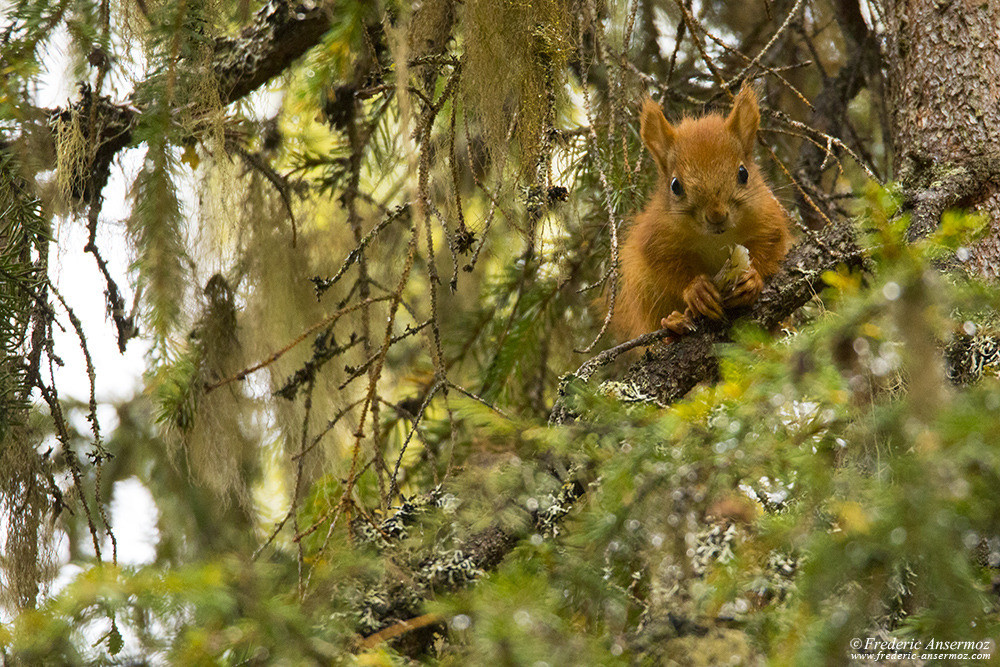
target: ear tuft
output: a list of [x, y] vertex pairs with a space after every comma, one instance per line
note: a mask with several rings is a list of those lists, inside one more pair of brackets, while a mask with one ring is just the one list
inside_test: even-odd
[[726, 127], [736, 138], [744, 153], [748, 156], [752, 155], [754, 143], [760, 122], [760, 115], [757, 95], [753, 88], [748, 85], [744, 84], [734, 100], [733, 108], [726, 120]]
[[655, 103], [652, 99], [646, 98], [644, 102], [641, 117], [641, 124], [640, 135], [645, 146], [650, 152], [662, 173], [668, 176], [668, 163], [670, 152], [675, 140], [675, 130], [666, 119], [659, 104]]

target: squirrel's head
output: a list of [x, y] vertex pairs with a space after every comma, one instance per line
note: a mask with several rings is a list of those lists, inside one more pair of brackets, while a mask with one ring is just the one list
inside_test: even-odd
[[713, 113], [696, 119], [686, 118], [675, 126], [667, 121], [659, 105], [647, 98], [644, 104], [641, 117], [641, 138], [655, 161], [661, 175], [659, 183], [667, 210], [705, 234], [721, 234], [751, 220], [754, 214], [749, 206], [762, 187], [767, 189], [753, 159], [753, 148], [760, 120], [757, 97], [752, 88], [744, 86], [735, 98], [732, 109], [727, 118]]

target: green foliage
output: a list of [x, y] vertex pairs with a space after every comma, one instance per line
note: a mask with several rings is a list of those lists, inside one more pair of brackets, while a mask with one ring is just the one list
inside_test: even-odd
[[[551, 429], [545, 422], [562, 375], [579, 366], [603, 319], [615, 235], [619, 243], [656, 177], [637, 136], [632, 103], [654, 93], [677, 116], [700, 101], [722, 100], [696, 65], [705, 45], [729, 77], [731, 52], [686, 37], [668, 63], [659, 49], [675, 11], [650, 3], [496, 0], [337, 3], [326, 35], [267, 85], [284, 99], [275, 116], [257, 92], [231, 104], [218, 79], [220, 51], [238, 60], [228, 75], [240, 78], [261, 64], [256, 48], [275, 36], [275, 22], [309, 15], [309, 4], [150, 0], [112, 9], [110, 4], [16, 2], [3, 43], [0, 121], [45, 189], [78, 198], [100, 151], [103, 120], [69, 106], [50, 127], [55, 156], [31, 155], [32, 90], [57, 28], [70, 36], [71, 70], [98, 95], [121, 100], [120, 83], [139, 78], [118, 128], [145, 160], [130, 185], [132, 211], [126, 223], [137, 297], [152, 343], [146, 396], [116, 405], [117, 427], [105, 440], [110, 460], [74, 424], [91, 411], [58, 397], [33, 367], [60, 362], [48, 319], [28, 338], [32, 318], [53, 317], [42, 271], [48, 208], [8, 173], [6, 133], [0, 170], [0, 242], [2, 501], [7, 517], [3, 600], [17, 615], [0, 633], [5, 659], [28, 664], [110, 664], [140, 657], [168, 664], [407, 664], [410, 659], [442, 664], [575, 664], [772, 662], [810, 664], [844, 662], [851, 637], [874, 635], [969, 640], [997, 635], [990, 567], [996, 565], [1000, 461], [988, 438], [999, 426], [1000, 387], [988, 362], [976, 371], [986, 379], [961, 391], [947, 384], [940, 348], [955, 335], [987, 340], [994, 335], [996, 289], [931, 267], [961, 263], [983, 220], [949, 211], [936, 232], [914, 244], [905, 239], [909, 221], [890, 190], [868, 189], [856, 220], [871, 254], [864, 271], [830, 271], [826, 290], [786, 336], [739, 325], [721, 353], [722, 379], [668, 409], [613, 399], [610, 388], [568, 387], [580, 422]], [[821, 84], [799, 62], [813, 57], [826, 80], [841, 60], [828, 9], [816, 5], [787, 34], [791, 63], [767, 65], [768, 123], [785, 132], [760, 135], [783, 159], [799, 155], [798, 92]], [[118, 482], [136, 478], [152, 493], [159, 513], [155, 561], [135, 570], [97, 562], [87, 549], [108, 539], [102, 525]], [[44, 548], [65, 533], [76, 575], [34, 609], [51, 558]], [[742, 6], [698, 9], [701, 21], [729, 22], [725, 40], [770, 37]], [[29, 382], [46, 391], [51, 420], [36, 432], [27, 418]], [[102, 232], [114, 233], [96, 197], [70, 208]], [[518, 547], [501, 562], [473, 558], [489, 539]], [[858, 132], [875, 116], [860, 96], [851, 108]], [[838, 191], [860, 181], [849, 164], [836, 174]], [[797, 33], [817, 38], [806, 58]]]
[[27, 348], [28, 327], [34, 300], [40, 295], [45, 278], [40, 268], [39, 255], [48, 237], [47, 225], [41, 215], [38, 201], [30, 195], [25, 183], [16, 172], [13, 159], [7, 151], [0, 148], [0, 234], [3, 240], [0, 244], [0, 310], [4, 315], [0, 321], [0, 442], [6, 437], [8, 429], [17, 423], [27, 406], [24, 374], [26, 369], [21, 362]]
[[65, 11], [71, 0], [61, 0], [55, 3], [44, 0], [19, 2], [13, 7], [5, 7], [5, 19], [8, 25], [4, 48], [2, 72], [0, 79], [0, 119], [22, 118], [28, 106], [25, 99], [26, 86], [39, 71], [39, 47], [45, 44], [53, 19]]
[[[992, 489], [999, 482], [1000, 459], [985, 435], [999, 428], [1000, 382], [993, 377], [958, 393], [949, 387], [941, 367], [928, 379], [928, 360], [909, 353], [927, 322], [912, 313], [937, 312], [934, 331], [948, 329], [940, 314], [970, 307], [968, 286], [930, 279], [927, 262], [970, 242], [981, 221], [953, 213], [943, 231], [923, 243], [904, 244], [905, 225], [895, 220], [880, 192], [868, 198], [873, 264], [878, 267], [864, 291], [843, 280], [837, 307], [788, 338], [776, 340], [747, 329], [723, 352], [721, 384], [700, 389], [668, 411], [625, 407], [600, 395], [580, 394], [574, 399], [587, 423], [563, 428], [564, 434], [523, 431], [525, 437], [596, 466], [586, 505], [564, 525], [564, 535], [502, 565], [499, 575], [479, 584], [473, 593], [455, 596], [442, 608], [468, 630], [453, 633], [465, 659], [533, 645], [510, 619], [547, 619], [552, 613], [576, 628], [568, 635], [595, 637], [618, 626], [621, 646], [649, 654], [652, 636], [665, 643], [664, 658], [681, 650], [715, 651], [710, 641], [684, 645], [684, 622], [711, 629], [720, 617], [732, 618], [744, 637], [726, 649], [736, 656], [745, 650], [783, 663], [814, 664], [846, 662], [852, 638], [887, 632], [898, 638], [984, 641], [1000, 631], [985, 552], [997, 553], [995, 528], [1000, 508]], [[722, 541], [707, 516], [720, 514], [735, 524], [736, 539]], [[606, 664], [611, 638], [597, 652], [570, 661]], [[549, 595], [561, 589], [568, 593], [553, 612]], [[645, 627], [637, 636], [628, 635], [641, 612]], [[569, 639], [545, 642], [550, 657]], [[928, 392], [941, 399], [929, 404]]]
[[159, 369], [158, 376], [154, 381], [155, 391], [155, 403], [158, 409], [156, 422], [185, 433], [190, 431], [194, 426], [199, 398], [203, 390], [204, 382], [200, 367], [200, 361], [197, 349], [193, 348], [174, 359]]
[[[108, 566], [91, 568], [36, 611], [21, 615], [3, 643], [6, 653], [21, 664], [108, 664], [104, 654], [121, 659], [142, 657], [179, 665], [268, 663], [275, 664], [331, 663], [340, 653], [350, 630], [338, 613], [329, 613], [320, 625], [310, 613], [314, 606], [292, 595], [274, 595], [287, 582], [288, 569], [280, 564], [249, 563], [226, 559], [168, 571], [155, 568], [128, 570]], [[124, 633], [138, 649], [122, 653], [121, 638]], [[95, 644], [86, 633], [101, 637]]]
[[446, 665], [487, 664], [494, 661], [513, 665], [556, 664], [560, 665], [581, 664], [624, 665], [630, 663], [623, 655], [623, 647], [607, 626], [616, 626], [614, 617], [625, 601], [622, 595], [602, 595], [603, 611], [612, 618], [605, 624], [588, 622], [590, 618], [579, 614], [579, 600], [564, 586], [575, 585], [578, 581], [567, 581], [556, 564], [563, 558], [562, 550], [541, 546], [521, 548], [512, 555], [507, 565], [484, 586], [478, 586], [444, 604], [432, 605], [432, 609], [439, 610], [449, 617], [450, 635], [456, 646], [446, 651], [440, 663]]
[[0, 506], [7, 516], [2, 538], [2, 578], [0, 582], [0, 602], [13, 606], [32, 606], [50, 573], [51, 551], [47, 546], [49, 530], [45, 523], [49, 500], [40, 483], [42, 465], [29, 423], [29, 410], [32, 375], [39, 372], [39, 356], [30, 354], [32, 337], [44, 327], [41, 309], [38, 305], [45, 291], [45, 248], [48, 238], [48, 227], [40, 212], [39, 202], [31, 195], [9, 152], [0, 144], [0, 470]]
[[[496, 316], [492, 318], [486, 340], [490, 350], [496, 350], [485, 367], [481, 388], [483, 396], [491, 401], [496, 401], [507, 387], [529, 385], [531, 381], [529, 374], [538, 370], [540, 343], [553, 324], [548, 320], [557, 310], [548, 306], [558, 294], [558, 284], [539, 276], [536, 266], [525, 266], [524, 261], [507, 267], [505, 273], [488, 290], [486, 303]], [[519, 378], [510, 377], [516, 372], [520, 374]]]

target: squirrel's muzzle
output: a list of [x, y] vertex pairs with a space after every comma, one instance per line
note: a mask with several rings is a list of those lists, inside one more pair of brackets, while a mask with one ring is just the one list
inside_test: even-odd
[[728, 230], [729, 215], [723, 208], [716, 208], [707, 210], [704, 217], [706, 230], [710, 233], [717, 234], [721, 234]]

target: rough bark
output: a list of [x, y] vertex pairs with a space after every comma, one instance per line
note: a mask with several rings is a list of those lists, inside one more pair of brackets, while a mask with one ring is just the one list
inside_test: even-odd
[[[532, 534], [552, 535], [560, 521], [584, 493], [583, 485], [571, 480], [563, 484], [547, 509], [528, 513], [521, 525], [503, 525], [499, 522], [450, 544], [438, 544], [431, 548], [403, 582], [395, 571], [365, 592], [358, 611], [361, 621], [360, 631], [370, 636], [391, 626], [406, 622], [422, 614], [424, 603], [438, 593], [455, 590], [473, 583], [486, 573], [496, 568], [521, 540]], [[440, 508], [441, 494], [440, 488], [404, 503], [375, 530], [359, 522], [354, 526], [367, 541], [383, 551], [390, 558], [398, 543], [407, 536], [409, 527], [416, 524], [422, 515], [436, 511]], [[434, 637], [434, 631], [409, 634], [396, 642], [396, 648], [412, 656], [426, 651]]]
[[977, 208], [991, 218], [988, 236], [973, 250], [971, 263], [983, 276], [1000, 277], [1000, 144], [1000, 28], [1000, 1], [960, 2], [933, 0], [887, 0], [882, 4], [886, 30], [884, 46], [892, 129], [896, 152], [894, 158], [896, 173], [908, 195], [913, 214], [911, 236], [918, 237], [936, 228], [942, 212], [949, 207]]

